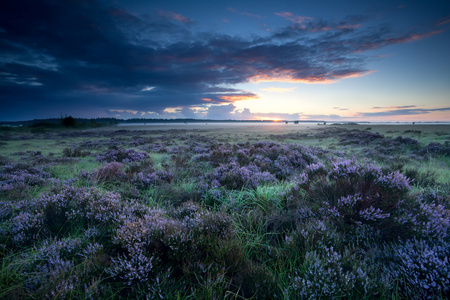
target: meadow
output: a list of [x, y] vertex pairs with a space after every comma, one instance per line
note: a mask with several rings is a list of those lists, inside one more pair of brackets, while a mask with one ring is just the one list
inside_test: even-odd
[[5, 299], [438, 299], [450, 298], [450, 125], [299, 125], [289, 124], [224, 126], [208, 124], [204, 126], [134, 126], [75, 129], [52, 128], [36, 130], [25, 128], [0, 128], [0, 298]]

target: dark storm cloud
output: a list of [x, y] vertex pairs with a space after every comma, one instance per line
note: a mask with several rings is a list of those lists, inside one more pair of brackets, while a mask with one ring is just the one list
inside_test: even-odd
[[250, 81], [267, 81], [271, 80], [314, 83], [329, 82], [348, 77], [362, 76], [368, 72], [365, 57], [358, 53], [392, 44], [405, 42], [426, 37], [438, 31], [410, 33], [399, 36], [385, 28], [377, 28], [364, 31], [358, 27], [363, 17], [348, 18], [336, 23], [307, 19], [305, 24], [297, 17], [298, 22], [264, 37], [255, 37], [250, 41], [237, 36], [194, 31], [190, 26], [194, 21], [176, 12], [160, 11], [155, 15], [134, 15], [119, 7], [108, 5], [100, 1], [15, 0], [0, 2], [0, 99], [3, 110], [0, 119], [8, 119], [13, 115], [26, 117], [25, 109], [47, 116], [62, 112], [86, 114], [91, 111], [115, 109], [160, 112], [169, 107], [186, 107], [211, 103], [229, 103], [244, 99], [259, 98], [256, 94], [236, 89], [229, 86]]

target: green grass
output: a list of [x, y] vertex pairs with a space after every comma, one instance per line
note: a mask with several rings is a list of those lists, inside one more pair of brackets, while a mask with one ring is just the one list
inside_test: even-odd
[[83, 158], [78, 161], [74, 161], [70, 163], [50, 166], [47, 171], [51, 174], [53, 178], [64, 180], [70, 179], [74, 177], [80, 173], [80, 171], [90, 172], [95, 170], [104, 164], [103, 163], [96, 161], [92, 158]]

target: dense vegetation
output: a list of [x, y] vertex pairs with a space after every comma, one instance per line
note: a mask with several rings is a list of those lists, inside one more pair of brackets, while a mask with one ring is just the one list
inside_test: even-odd
[[111, 298], [188, 299], [315, 299], [319, 298], [382, 299], [442, 299], [450, 297], [450, 202], [450, 132], [437, 132], [420, 137], [418, 131], [375, 133], [369, 128], [363, 130], [337, 126], [323, 126], [315, 130], [276, 134], [242, 134], [203, 130], [136, 131], [111, 129], [79, 130], [55, 130], [47, 132], [7, 131], [0, 132], [0, 258], [0, 298], [13, 299], [107, 299]]

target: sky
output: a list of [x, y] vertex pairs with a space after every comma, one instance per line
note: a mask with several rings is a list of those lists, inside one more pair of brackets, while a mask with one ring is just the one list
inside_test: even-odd
[[81, 118], [167, 118], [356, 121], [450, 121], [450, 0], [410, 1], [383, 0], [371, 1], [304, 1], [296, 0], [258, 1], [98, 0], [13, 0], [0, 2], [0, 121], [13, 121], [70, 116]]

